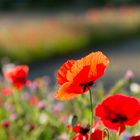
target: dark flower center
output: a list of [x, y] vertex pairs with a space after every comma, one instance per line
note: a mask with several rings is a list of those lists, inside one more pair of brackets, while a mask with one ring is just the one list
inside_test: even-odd
[[90, 81], [86, 83], [82, 83], [79, 85], [83, 87], [83, 92], [84, 92], [88, 89], [86, 88], [90, 88], [94, 83], [93, 81]]
[[26, 78], [24, 78], [20, 77], [22, 78], [17, 78], [16, 81], [18, 82], [25, 83], [26, 82]]
[[80, 133], [84, 135], [88, 133], [90, 129], [89, 125], [85, 127], [80, 127]]
[[123, 122], [127, 120], [128, 118], [125, 116], [124, 116], [117, 114], [115, 118], [111, 119], [111, 122], [114, 123]]
[[107, 114], [108, 114], [106, 119], [107, 119], [113, 123], [120, 123], [124, 122], [128, 120], [127, 116], [120, 114], [116, 113], [115, 110], [113, 111], [107, 107], [105, 106], [103, 106], [104, 108], [107, 112]]

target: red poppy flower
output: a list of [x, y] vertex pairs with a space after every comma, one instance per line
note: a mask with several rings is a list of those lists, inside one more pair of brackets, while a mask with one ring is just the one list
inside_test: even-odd
[[140, 140], [140, 135], [136, 136], [133, 136], [128, 139], [130, 140]]
[[73, 128], [73, 130], [76, 134], [76, 136], [71, 139], [74, 140], [84, 140], [82, 139], [87, 140], [88, 140], [88, 133], [90, 129], [89, 126], [83, 127], [82, 127], [79, 125], [75, 125]]
[[[90, 130], [89, 126], [83, 127], [80, 126], [80, 125], [76, 125], [73, 127], [73, 131], [76, 133], [76, 137], [75, 135], [72, 140], [88, 140], [89, 134], [89, 130]], [[102, 134], [103, 132], [102, 131], [98, 129], [94, 129], [94, 130], [91, 135], [90, 140], [102, 140]], [[105, 134], [104, 136], [106, 136]]]
[[107, 57], [101, 52], [94, 52], [83, 58], [79, 60], [69, 60], [63, 64], [60, 68], [58, 72], [57, 79], [56, 79], [58, 84], [62, 86], [60, 88], [57, 92], [55, 96], [57, 99], [64, 100], [68, 100], [72, 99], [80, 94], [82, 94], [86, 92], [89, 88], [91, 88], [95, 81], [103, 75], [105, 70], [109, 63], [109, 61]]
[[19, 89], [20, 88], [21, 88], [26, 85], [28, 80], [27, 79], [29, 69], [28, 66], [24, 65], [19, 65], [21, 66], [17, 66], [13, 68], [11, 68], [6, 71], [5, 71], [4, 75], [6, 80], [11, 82], [11, 84], [12, 82], [14, 86]]
[[119, 94], [115, 94], [117, 95], [111, 96], [107, 98], [100, 104], [96, 107], [95, 112], [96, 116], [100, 117], [103, 122], [103, 123], [106, 127], [110, 129], [116, 130], [120, 133], [119, 134], [125, 130], [125, 127], [126, 125], [131, 126], [135, 125], [140, 119], [140, 103], [136, 98], [123, 95]]

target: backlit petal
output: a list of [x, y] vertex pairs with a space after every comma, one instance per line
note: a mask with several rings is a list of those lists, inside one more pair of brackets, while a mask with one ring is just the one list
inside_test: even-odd
[[73, 60], [69, 60], [63, 64], [60, 68], [58, 72], [57, 79], [56, 78], [57, 83], [59, 83], [61, 85], [66, 82], [68, 81], [66, 77], [67, 72], [70, 70], [73, 65], [75, 61]]
[[69, 88], [71, 84], [72, 83], [70, 83], [66, 82], [68, 83], [63, 84], [60, 88], [55, 95], [55, 98], [61, 100], [70, 100], [78, 96], [78, 94], [69, 92]]

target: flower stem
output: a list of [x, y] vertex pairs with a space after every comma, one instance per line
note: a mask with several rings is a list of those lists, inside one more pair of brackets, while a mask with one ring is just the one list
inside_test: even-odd
[[67, 140], [71, 140], [71, 136], [72, 130], [70, 129], [69, 128]]
[[5, 128], [5, 132], [6, 132], [7, 139], [10, 139], [10, 135], [9, 130], [8, 128]]
[[19, 101], [19, 93], [15, 90], [13, 94], [12, 95], [13, 100], [15, 107], [17, 113], [22, 114], [22, 112]]
[[108, 140], [110, 140], [110, 136], [109, 131], [107, 128], [104, 128], [102, 134], [102, 140], [104, 139], [104, 131], [107, 135]]
[[93, 119], [93, 102], [91, 89], [89, 87], [90, 100], [90, 106], [91, 114], [90, 127], [90, 131], [88, 140], [90, 140], [91, 135], [92, 131]]

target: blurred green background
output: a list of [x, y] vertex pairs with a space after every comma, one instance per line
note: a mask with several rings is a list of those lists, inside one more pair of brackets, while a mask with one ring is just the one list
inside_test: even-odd
[[11, 62], [18, 64], [26, 64], [30, 65], [30, 78], [45, 75], [49, 75], [55, 79], [54, 74], [60, 66], [62, 64], [68, 59], [77, 59], [93, 51], [100, 50], [110, 57], [111, 64], [107, 73], [107, 77], [113, 80], [113, 77], [120, 78], [128, 69], [132, 69], [138, 79], [139, 73], [138, 68], [140, 65], [137, 60], [140, 59], [140, 46], [140, 2], [137, 0], [100, 0], [102, 1], [94, 0], [63, 0], [59, 1], [53, 0], [0, 0], [0, 57], [1, 65]]
[[[26, 89], [22, 91], [17, 91], [11, 87], [11, 85], [5, 81], [0, 74], [0, 88], [1, 92], [0, 97], [0, 103], [2, 106], [0, 109], [0, 121], [2, 125], [0, 125], [0, 140], [61, 140], [65, 140], [68, 136], [66, 126], [68, 123], [69, 116], [75, 114], [86, 124], [88, 120], [89, 114], [88, 96], [82, 96], [71, 102], [57, 102], [54, 98], [54, 94], [58, 88], [55, 81], [58, 68], [66, 61], [69, 59], [78, 59], [94, 51], [100, 50], [107, 55], [110, 60], [110, 64], [102, 79], [95, 83], [93, 92], [95, 92], [94, 106], [106, 97], [107, 94], [115, 94], [116, 92], [120, 92], [140, 98], [140, 86], [138, 82], [140, 82], [139, 64], [140, 56], [140, 0], [0, 0], [0, 66], [11, 63], [20, 64], [26, 64], [30, 66], [29, 78], [33, 83]], [[127, 131], [133, 134], [139, 133], [140, 123], [134, 128]], [[3, 96], [10, 93], [12, 96]], [[7, 122], [9, 126], [4, 127]], [[126, 79], [131, 76], [132, 79]]]

